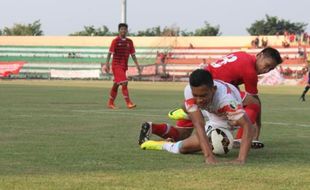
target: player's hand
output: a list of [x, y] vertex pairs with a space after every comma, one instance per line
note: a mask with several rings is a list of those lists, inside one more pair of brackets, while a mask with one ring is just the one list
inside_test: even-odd
[[110, 73], [110, 65], [107, 63], [106, 65], [105, 63], [104, 70], [106, 73]]
[[138, 74], [141, 75], [141, 67], [139, 66], [137, 66]]
[[210, 156], [209, 156], [205, 159], [205, 163], [208, 165], [213, 165], [218, 164], [218, 160], [216, 160], [216, 158], [212, 155]]

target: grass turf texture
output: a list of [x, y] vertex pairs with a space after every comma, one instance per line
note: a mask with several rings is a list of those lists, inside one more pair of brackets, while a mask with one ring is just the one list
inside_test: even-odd
[[[126, 109], [120, 89], [116, 103], [120, 108], [116, 110], [107, 110], [106, 105], [108, 93], [112, 83], [99, 81], [49, 81], [21, 80], [13, 81], [1, 80], [0, 86], [0, 189], [133, 189], [252, 189], [309, 189], [310, 185], [310, 115], [310, 95], [305, 102], [299, 102], [298, 98], [304, 87], [300, 86], [260, 87], [261, 98], [263, 105], [263, 126], [261, 138], [267, 146], [262, 150], [252, 150], [249, 155], [248, 162], [245, 166], [238, 166], [223, 164], [212, 166], [204, 165], [201, 153], [190, 155], [176, 155], [161, 151], [144, 151], [139, 149], [137, 141], [140, 125], [143, 121], [165, 122], [174, 123], [167, 118], [168, 111], [179, 106], [183, 99], [182, 90], [186, 83], [151, 83], [129, 82], [129, 88], [131, 97], [138, 106], [134, 111]], [[236, 158], [238, 150], [234, 150], [226, 156], [220, 156], [219, 160], [224, 161]]]

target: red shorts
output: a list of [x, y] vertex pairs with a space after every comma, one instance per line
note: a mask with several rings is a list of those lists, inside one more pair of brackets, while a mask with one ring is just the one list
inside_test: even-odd
[[128, 81], [126, 74], [126, 71], [127, 69], [120, 67], [112, 67], [112, 71], [114, 76], [114, 80], [113, 81], [118, 84], [123, 83]]

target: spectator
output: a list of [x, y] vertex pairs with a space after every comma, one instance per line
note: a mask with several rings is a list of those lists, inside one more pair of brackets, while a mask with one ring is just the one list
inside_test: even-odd
[[266, 48], [268, 45], [268, 38], [266, 37], [267, 38], [263, 37], [262, 40], [262, 48]]
[[282, 45], [285, 49], [286, 48], [290, 47], [290, 43], [286, 41], [288, 40], [284, 39], [286, 40], [282, 41]]
[[257, 35], [255, 39], [251, 41], [251, 44], [252, 48], [259, 48], [259, 38]]

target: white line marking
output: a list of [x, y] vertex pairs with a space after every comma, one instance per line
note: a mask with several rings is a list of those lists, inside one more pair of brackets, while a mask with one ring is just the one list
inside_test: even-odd
[[310, 124], [302, 124], [296, 123], [292, 124], [294, 123], [290, 123], [276, 122], [264, 122], [262, 123], [274, 125], [290, 126], [307, 127], [310, 127]]

